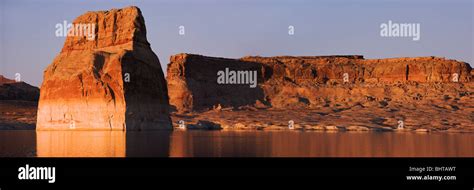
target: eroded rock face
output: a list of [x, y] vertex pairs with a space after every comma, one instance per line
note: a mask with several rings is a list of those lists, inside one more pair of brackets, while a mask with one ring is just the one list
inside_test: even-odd
[[[284, 109], [315, 108], [322, 105], [343, 103], [356, 104], [363, 104], [367, 102], [388, 102], [392, 101], [408, 103], [418, 101], [442, 100], [448, 94], [454, 97], [472, 96], [471, 88], [464, 86], [472, 84], [471, 68], [468, 63], [436, 57], [399, 58], [366, 60], [361, 56], [344, 56], [278, 57], [244, 57], [240, 59], [231, 59], [208, 57], [189, 54], [179, 54], [171, 57], [167, 72], [168, 87], [170, 91], [170, 103], [178, 112], [207, 110], [219, 107], [235, 107], [250, 106], [260, 108], [280, 108]], [[257, 88], [252, 88], [247, 84], [217, 84], [218, 72], [227, 69], [237, 71], [257, 71]]]
[[86, 36], [67, 36], [62, 51], [44, 71], [44, 79], [42, 83], [38, 108], [37, 130], [64, 130], [69, 129], [84, 130], [140, 130], [171, 129], [171, 123], [168, 110], [169, 106], [166, 82], [158, 58], [151, 49], [146, 37], [145, 22], [140, 10], [136, 7], [129, 7], [121, 9], [113, 9], [108, 11], [90, 12], [80, 16], [74, 20], [73, 24], [94, 24], [94, 37]]

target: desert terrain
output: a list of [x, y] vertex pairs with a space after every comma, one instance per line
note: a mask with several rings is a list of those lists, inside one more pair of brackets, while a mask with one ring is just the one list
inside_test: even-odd
[[105, 11], [88, 12], [75, 18], [73, 24], [90, 24], [98, 27], [93, 39], [82, 36], [68, 36], [61, 51], [45, 70], [41, 90], [23, 82], [0, 77], [0, 129], [73, 130], [110, 130], [129, 131], [185, 129], [220, 130], [292, 130], [357, 131], [470, 132], [474, 132], [474, 72], [469, 63], [438, 56], [365, 59], [363, 55], [285, 56], [266, 57], [248, 56], [236, 59], [213, 57], [183, 52], [170, 57], [165, 74], [158, 58], [147, 39], [145, 21], [139, 7], [130, 7]]

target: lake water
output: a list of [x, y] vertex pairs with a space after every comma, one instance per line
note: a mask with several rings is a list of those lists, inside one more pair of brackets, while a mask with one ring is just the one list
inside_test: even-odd
[[474, 157], [474, 134], [466, 133], [408, 133], [386, 132], [339, 132], [335, 133], [321, 132], [286, 131], [166, 131], [138, 132], [107, 131], [0, 131], [0, 157], [137, 157], [146, 157], [150, 156], [157, 157]]

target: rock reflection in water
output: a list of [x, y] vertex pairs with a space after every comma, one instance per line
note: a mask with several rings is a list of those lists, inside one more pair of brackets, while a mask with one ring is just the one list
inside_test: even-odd
[[[275, 131], [178, 131], [166, 131], [129, 132], [117, 131], [37, 131], [36, 142], [37, 156], [42, 157], [165, 157], [308, 157], [474, 157], [474, 134], [464, 133], [430, 133], [422, 134], [418, 133], [374, 132], [341, 132], [335, 133], [321, 132]], [[19, 137], [26, 135], [18, 133]], [[14, 146], [22, 144], [15, 143]], [[12, 147], [7, 150], [14, 150]], [[24, 156], [29, 156], [26, 152]]]
[[389, 132], [385, 133], [373, 132], [345, 132], [339, 133], [317, 132], [279, 131], [270, 132], [252, 131], [234, 131], [222, 132], [218, 131], [212, 132], [199, 131], [183, 132], [178, 131], [173, 133], [171, 140], [170, 157], [189, 157], [193, 156], [202, 157], [234, 157], [238, 156], [249, 157], [368, 157], [470, 157], [474, 156], [474, 134], [448, 133], [431, 133], [427, 134], [419, 133], [403, 133]]
[[125, 157], [125, 138], [125, 132], [121, 131], [36, 131], [37, 141], [37, 156], [40, 157]]
[[29, 130], [21, 130], [1, 131], [0, 129], [0, 157], [32, 157], [36, 156], [36, 138], [35, 131]]
[[147, 157], [151, 156], [156, 157], [165, 157], [169, 155], [169, 139], [171, 131], [158, 131], [136, 132], [114, 131], [37, 131], [37, 156], [40, 157], [126, 157]]
[[170, 147], [170, 137], [173, 132], [164, 130], [165, 131], [131, 131], [127, 132], [126, 137], [126, 156], [129, 157], [169, 157]]

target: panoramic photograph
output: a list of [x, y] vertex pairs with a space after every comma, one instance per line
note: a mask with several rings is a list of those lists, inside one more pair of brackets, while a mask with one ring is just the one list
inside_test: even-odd
[[[4, 179], [16, 184], [56, 183], [56, 175], [70, 176], [73, 171], [67, 170], [78, 162], [101, 171], [100, 162], [123, 162], [129, 168], [158, 159], [168, 162], [207, 162], [212, 159], [223, 164], [230, 158], [244, 166], [253, 159], [285, 164], [299, 160], [309, 164], [324, 160], [334, 166], [343, 159], [347, 162], [373, 162], [374, 168], [387, 162], [403, 162], [392, 167], [403, 167], [394, 181], [412, 184], [422, 181], [429, 184], [462, 184], [474, 189], [472, 177], [474, 152], [474, 4], [472, 0], [386, 0], [328, 0], [314, 1], [266, 0], [250, 1], [244, 0], [112, 1], [6, 0], [0, 2], [0, 154]], [[355, 175], [346, 164], [334, 167], [348, 170]], [[119, 176], [129, 175], [124, 168]], [[415, 165], [408, 161], [419, 158]]]

